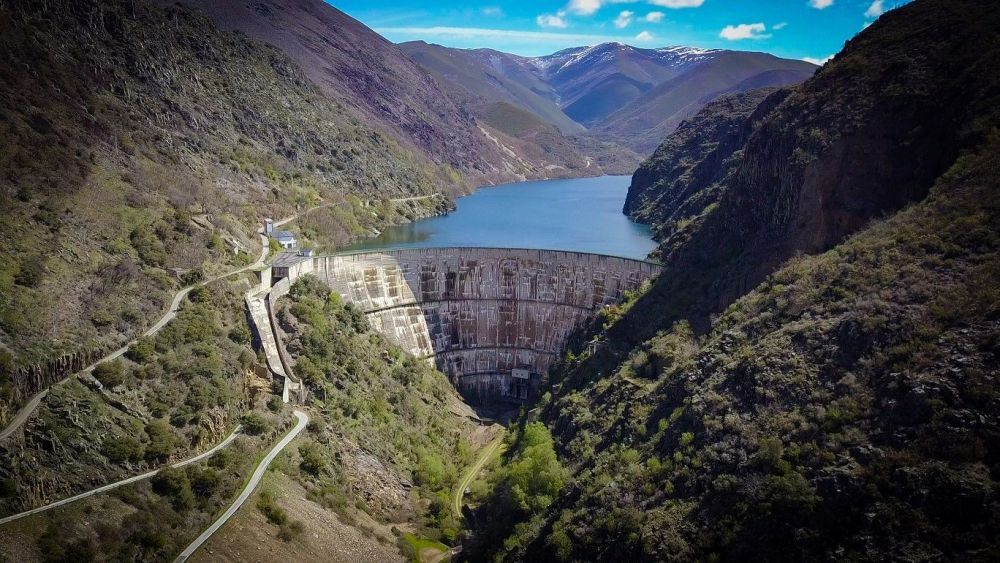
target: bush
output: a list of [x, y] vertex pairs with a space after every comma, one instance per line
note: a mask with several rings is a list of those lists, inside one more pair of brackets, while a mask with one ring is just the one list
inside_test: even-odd
[[103, 386], [111, 388], [121, 385], [125, 380], [125, 367], [121, 360], [116, 359], [112, 361], [102, 363], [97, 365], [92, 372], [93, 375]]
[[242, 417], [241, 422], [243, 426], [243, 430], [250, 435], [260, 435], [266, 432], [270, 429], [270, 424], [260, 413], [254, 412], [248, 412]]
[[183, 274], [181, 278], [184, 286], [192, 285], [201, 281], [204, 279], [204, 274], [201, 268], [195, 268]]
[[40, 257], [34, 257], [26, 260], [20, 265], [19, 271], [15, 274], [14, 278], [15, 284], [31, 288], [37, 287], [41, 282], [44, 276], [44, 260]]
[[134, 437], [130, 436], [108, 438], [102, 445], [102, 452], [112, 463], [137, 462], [143, 458], [144, 450], [142, 443]]
[[312, 475], [317, 476], [326, 469], [327, 465], [325, 458], [321, 454], [319, 446], [313, 442], [307, 442], [299, 446], [299, 452], [302, 459], [300, 463], [300, 468], [304, 471]]
[[446, 474], [444, 464], [440, 456], [425, 450], [418, 451], [418, 465], [414, 477], [418, 484], [430, 487], [435, 489], [441, 486], [444, 480]]
[[18, 490], [15, 480], [8, 478], [0, 479], [0, 498], [9, 498], [13, 497], [17, 495]]
[[156, 354], [153, 337], [143, 336], [138, 339], [136, 343], [129, 348], [125, 355], [130, 360], [137, 363], [145, 363], [153, 359]]
[[210, 498], [216, 491], [221, 481], [221, 475], [214, 469], [210, 468], [206, 468], [201, 470], [194, 470], [193, 474], [190, 478], [191, 484], [191, 488], [195, 495], [204, 498]]
[[162, 420], [153, 420], [144, 428], [149, 438], [146, 448], [145, 456], [147, 460], [156, 461], [164, 461], [172, 455], [176, 448], [180, 439], [168, 423]]
[[168, 497], [175, 510], [185, 510], [194, 506], [194, 497], [189, 479], [187, 473], [182, 469], [168, 467], [156, 474], [151, 481], [153, 491], [163, 497]]
[[285, 542], [289, 542], [298, 537], [301, 536], [304, 530], [304, 524], [300, 521], [293, 521], [285, 525], [282, 525], [279, 530], [278, 537]]
[[249, 328], [244, 325], [240, 325], [231, 329], [228, 335], [229, 339], [236, 343], [246, 345], [251, 343], [251, 334]]
[[262, 491], [257, 502], [257, 507], [270, 523], [281, 526], [288, 522], [288, 517], [286, 512], [276, 504], [276, 502], [271, 493], [267, 491]]

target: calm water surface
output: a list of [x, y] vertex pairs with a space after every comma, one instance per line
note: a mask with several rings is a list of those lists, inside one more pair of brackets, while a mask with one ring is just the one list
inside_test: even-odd
[[346, 251], [463, 246], [550, 249], [587, 252], [642, 259], [655, 247], [649, 228], [632, 221], [621, 212], [630, 180], [630, 176], [606, 176], [594, 178], [522, 182], [478, 189], [474, 194], [457, 199], [457, 210], [446, 216], [435, 217], [388, 229], [380, 235], [342, 249]]

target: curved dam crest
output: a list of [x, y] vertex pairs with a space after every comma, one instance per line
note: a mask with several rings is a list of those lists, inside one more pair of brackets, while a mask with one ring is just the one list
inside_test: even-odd
[[627, 291], [636, 289], [660, 272], [659, 265], [639, 260], [570, 251], [457, 247], [411, 249], [306, 257], [288, 253], [278, 256], [269, 273], [274, 286], [271, 295], [282, 296], [298, 276], [313, 274], [346, 300], [361, 308], [374, 328], [415, 356], [431, 360], [469, 401], [480, 402], [498, 399], [521, 400], [529, 398], [539, 380], [561, 353], [571, 332], [605, 306], [620, 302]]

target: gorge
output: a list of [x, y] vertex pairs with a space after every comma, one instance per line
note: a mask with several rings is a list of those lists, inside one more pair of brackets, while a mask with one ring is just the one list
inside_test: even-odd
[[1000, 561], [1000, 138], [1000, 16], [995, 0], [829, 1], [505, 0], [476, 5], [446, 0], [0, 0], [0, 351], [0, 563], [363, 561], [390, 562], [713, 561]]

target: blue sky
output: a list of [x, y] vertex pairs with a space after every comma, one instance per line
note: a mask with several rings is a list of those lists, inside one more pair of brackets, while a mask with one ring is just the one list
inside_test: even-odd
[[566, 47], [594, 44], [606, 41], [619, 41], [642, 47], [658, 47], [671, 45], [763, 51], [786, 57], [819, 61], [839, 51], [845, 42], [884, 11], [902, 4], [907, 0], [482, 0], [464, 1], [426, 0], [327, 0], [396, 43], [419, 39], [448, 46], [465, 48], [486, 47], [529, 56], [547, 54]]

